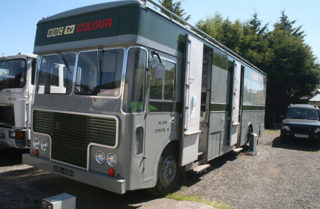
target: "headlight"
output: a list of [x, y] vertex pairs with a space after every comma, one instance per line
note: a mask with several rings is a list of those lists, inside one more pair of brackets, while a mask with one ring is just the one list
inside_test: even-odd
[[47, 140], [43, 139], [41, 141], [41, 149], [44, 151], [46, 151], [48, 146], [48, 144]]
[[315, 127], [315, 132], [316, 134], [320, 133], [320, 127], [316, 128]]
[[15, 131], [9, 131], [9, 137], [11, 138], [15, 138], [16, 136], [16, 135]]
[[96, 158], [97, 163], [102, 164], [105, 162], [106, 158], [105, 153], [102, 151], [97, 151], [95, 155], [95, 160]]
[[39, 149], [40, 143], [39, 139], [38, 138], [34, 138], [36, 139], [33, 139], [33, 145], [34, 149]]
[[287, 131], [290, 131], [290, 126], [288, 125], [283, 125], [282, 128], [283, 129]]
[[109, 165], [109, 166], [113, 167], [117, 165], [117, 158], [115, 154], [113, 153], [109, 153], [107, 157], [107, 162]]

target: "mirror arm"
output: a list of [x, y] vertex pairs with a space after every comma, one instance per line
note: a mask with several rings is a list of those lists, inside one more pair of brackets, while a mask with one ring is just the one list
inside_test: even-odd
[[162, 61], [159, 55], [159, 54], [154, 51], [152, 51], [151, 54], [152, 56], [156, 55], [158, 58], [160, 63], [162, 63]]

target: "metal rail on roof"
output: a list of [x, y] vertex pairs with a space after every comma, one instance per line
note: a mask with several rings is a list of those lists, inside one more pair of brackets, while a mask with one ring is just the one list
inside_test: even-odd
[[[191, 32], [195, 31], [204, 38], [208, 40], [210, 43], [210, 41], [216, 45], [217, 45], [222, 49], [231, 54], [237, 58], [243, 61], [250, 66], [263, 73], [264, 75], [265, 73], [250, 62], [239, 55], [209, 35], [203, 31], [192, 25], [185, 20], [180, 17], [161, 5], [156, 2], [152, 0], [139, 0], [142, 1], [147, 7], [147, 2], [148, 2], [162, 10], [163, 10], [168, 14], [166, 14], [171, 20], [172, 22], [173, 18], [173, 17], [180, 21], [181, 23], [185, 25], [184, 28], [189, 31]], [[189, 29], [185, 26], [189, 26], [192, 30]]]

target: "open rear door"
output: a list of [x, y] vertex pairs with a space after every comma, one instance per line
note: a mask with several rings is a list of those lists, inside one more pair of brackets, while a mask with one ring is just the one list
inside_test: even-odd
[[229, 145], [232, 146], [236, 144], [238, 140], [240, 128], [240, 102], [241, 76], [241, 65], [239, 62], [235, 61], [233, 75], [233, 81], [232, 98], [231, 115], [230, 134], [230, 140]]
[[198, 157], [199, 137], [200, 133], [201, 133], [200, 129], [201, 97], [202, 77], [203, 55], [203, 43], [197, 39], [187, 35], [186, 50], [186, 60], [185, 75], [184, 98], [183, 121], [183, 126], [184, 130], [182, 135], [181, 160], [181, 166], [187, 165], [189, 163], [196, 161]]

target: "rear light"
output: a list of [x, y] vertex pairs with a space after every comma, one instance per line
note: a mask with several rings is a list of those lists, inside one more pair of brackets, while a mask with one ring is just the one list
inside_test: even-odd
[[25, 138], [25, 132], [23, 131], [9, 131], [9, 135], [11, 139], [12, 138], [19, 140], [24, 140]]
[[15, 138], [19, 140], [24, 140], [25, 138], [25, 132], [23, 131], [16, 131]]
[[115, 170], [113, 168], [109, 168], [108, 173], [108, 175], [113, 177], [115, 174]]
[[35, 156], [39, 156], [39, 150], [37, 149], [35, 149], [33, 153], [34, 155]]

